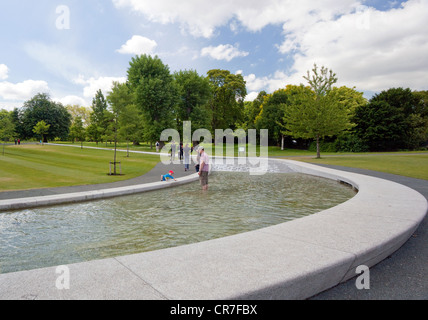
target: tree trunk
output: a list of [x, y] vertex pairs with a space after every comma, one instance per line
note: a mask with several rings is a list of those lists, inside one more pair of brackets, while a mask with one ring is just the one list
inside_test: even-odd
[[115, 132], [115, 136], [114, 147], [115, 147], [114, 152], [114, 175], [117, 175], [116, 168], [116, 164], [117, 154], [116, 156], [117, 150], [117, 137]]
[[318, 134], [317, 137], [317, 159], [320, 159], [321, 158], [320, 153], [320, 138]]

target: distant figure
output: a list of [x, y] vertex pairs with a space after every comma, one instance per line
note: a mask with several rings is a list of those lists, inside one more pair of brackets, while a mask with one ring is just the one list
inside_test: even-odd
[[199, 173], [200, 167], [200, 153], [199, 146], [195, 146], [197, 147], [193, 150], [195, 150], [197, 154], [196, 159], [195, 170], [198, 174]]
[[17, 139], [15, 139], [14, 143], [15, 141], [15, 145], [17, 145]]
[[20, 145], [21, 141], [22, 140], [18, 139], [18, 145]]
[[206, 191], [208, 190], [208, 186], [209, 166], [209, 157], [206, 153], [203, 146], [199, 148], [200, 154], [200, 168], [199, 172], [200, 182], [203, 190]]
[[161, 181], [167, 181], [171, 179], [175, 180], [173, 181], [178, 181], [172, 176], [174, 173], [171, 169], [168, 174], [164, 175], [161, 176]]
[[172, 141], [171, 148], [171, 160], [173, 161], [175, 160], [176, 146], [174, 141]]
[[191, 149], [187, 143], [183, 149], [184, 158], [185, 170], [185, 171], [189, 171], [190, 163], [190, 157]]
[[183, 143], [180, 143], [179, 150], [179, 157], [180, 161], [183, 160], [183, 151], [184, 153], [183, 148]]
[[159, 149], [160, 145], [158, 141], [156, 143], [156, 152], [159, 152]]

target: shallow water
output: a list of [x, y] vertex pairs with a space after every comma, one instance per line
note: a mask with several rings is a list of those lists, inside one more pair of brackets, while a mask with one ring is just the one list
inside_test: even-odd
[[346, 201], [356, 194], [353, 190], [334, 181], [295, 173], [268, 173], [262, 176], [251, 176], [247, 173], [227, 172], [215, 172], [210, 178], [210, 187], [208, 192], [202, 192], [198, 183], [193, 183], [176, 188], [111, 199], [68, 205], [0, 213], [0, 273], [4, 273], [65, 264], [137, 253], [208, 240], [262, 228], [303, 217], [337, 205]]

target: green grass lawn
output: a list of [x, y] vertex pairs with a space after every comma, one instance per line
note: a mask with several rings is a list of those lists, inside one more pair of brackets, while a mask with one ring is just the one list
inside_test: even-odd
[[[316, 153], [311, 151], [295, 149], [286, 149], [282, 151], [279, 147], [273, 146], [268, 147], [269, 152], [269, 156], [283, 156], [287, 157], [292, 156], [316, 156]], [[149, 144], [145, 143], [135, 146], [130, 142], [129, 147], [130, 151], [131, 150], [147, 152], [156, 152], [155, 144], [152, 149]], [[100, 143], [96, 144], [95, 142], [84, 142], [83, 145], [85, 147], [94, 147], [112, 149], [114, 148], [114, 143]], [[129, 145], [125, 142], [120, 142], [117, 144], [117, 148], [122, 150], [126, 150]], [[75, 142], [74, 144], [71, 142], [51, 142], [58, 144], [66, 144], [71, 145], [80, 146], [80, 142]], [[233, 145], [235, 156], [238, 156], [239, 152], [237, 143]], [[227, 144], [223, 144], [223, 155], [227, 156]], [[215, 155], [216, 146], [212, 143], [212, 154]], [[257, 156], [259, 156], [259, 146], [256, 146]], [[201, 143], [205, 146], [208, 144]], [[248, 150], [248, 144], [247, 147]]]
[[[117, 147], [119, 149], [125, 150], [129, 147], [130, 150], [149, 152], [155, 152], [156, 148], [154, 144], [152, 148], [151, 149], [150, 144], [145, 143], [141, 143], [138, 145], [134, 145], [131, 143], [122, 142], [118, 142]], [[83, 146], [86, 147], [93, 147], [110, 149], [114, 149], [114, 143], [107, 142], [99, 142], [98, 144], [95, 142], [83, 142]], [[59, 144], [63, 144], [70, 145], [81, 146], [81, 142], [76, 142], [74, 143], [70, 141], [53, 141], [50, 143]]]
[[[31, 189], [92, 184], [106, 183], [130, 179], [144, 174], [150, 171], [160, 160], [159, 156], [131, 153], [128, 159], [125, 152], [118, 152], [118, 159], [122, 164], [123, 176], [109, 176], [109, 162], [113, 160], [113, 152], [109, 150], [81, 149], [63, 146], [41, 145], [27, 145], [15, 146], [5, 146], [5, 154], [0, 150], [0, 191]], [[323, 153], [321, 159], [315, 159], [316, 153], [304, 150], [288, 149], [282, 151], [277, 147], [269, 147], [269, 156], [285, 158], [314, 163], [335, 165], [373, 170], [428, 180], [428, 154], [424, 153], [417, 154], [395, 153], [374, 153], [354, 154], [350, 153], [338, 154]], [[148, 145], [131, 148], [141, 151], [152, 151]], [[235, 155], [238, 155], [238, 146], [234, 145]], [[126, 149], [126, 144], [120, 144], [120, 149]], [[87, 142], [86, 146], [97, 146]], [[107, 149], [113, 146], [107, 143]], [[106, 145], [101, 143], [99, 147]], [[223, 153], [226, 155], [226, 148]]]
[[58, 146], [40, 145], [22, 145], [20, 146], [7, 146], [5, 149], [5, 156], [1, 151], [0, 156], [0, 191], [42, 188], [94, 184], [113, 182], [129, 179], [142, 175], [150, 171], [160, 160], [159, 156], [138, 154], [131, 154], [129, 158], [126, 157], [126, 153], [119, 152], [116, 160], [121, 162], [123, 176], [109, 176], [109, 162], [113, 160], [113, 152], [105, 150], [84, 149]]
[[389, 154], [381, 153], [374, 153], [370, 154], [348, 154], [326, 157], [320, 159], [308, 158], [297, 158], [296, 160], [319, 164], [335, 165], [365, 169], [383, 172], [415, 178], [428, 180], [428, 154], [415, 154], [393, 153]]

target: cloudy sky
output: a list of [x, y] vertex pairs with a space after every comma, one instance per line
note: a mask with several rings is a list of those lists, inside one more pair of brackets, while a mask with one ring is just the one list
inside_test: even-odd
[[10, 109], [19, 106], [38, 92], [48, 92], [54, 100], [64, 103], [90, 106], [93, 97], [98, 89], [108, 92], [113, 81], [125, 81], [130, 60], [134, 55], [145, 54], [158, 55], [172, 72], [191, 68], [204, 76], [209, 69], [225, 69], [242, 74], [247, 82], [248, 100], [253, 100], [259, 91], [264, 90], [270, 93], [289, 84], [305, 83], [303, 76], [315, 63], [333, 70], [339, 78], [338, 85], [354, 86], [367, 97], [391, 87], [408, 87], [414, 90], [428, 90], [428, 33], [426, 25], [428, 18], [428, 0], [389, 1], [371, 0], [301, 0], [297, 1], [283, 0], [94, 0], [87, 1], [74, 0], [18, 0], [0, 2], [0, 108]]

